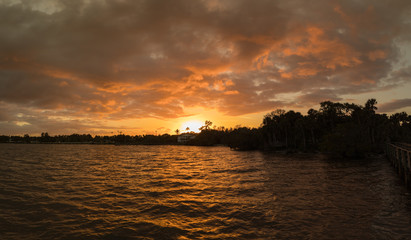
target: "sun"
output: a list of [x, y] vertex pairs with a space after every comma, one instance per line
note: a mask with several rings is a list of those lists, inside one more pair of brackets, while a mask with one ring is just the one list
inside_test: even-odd
[[[198, 133], [200, 132], [199, 128], [200, 128], [204, 125], [201, 121], [195, 120], [185, 121], [181, 126], [181, 132], [194, 132]], [[188, 130], [186, 129], [189, 128]]]

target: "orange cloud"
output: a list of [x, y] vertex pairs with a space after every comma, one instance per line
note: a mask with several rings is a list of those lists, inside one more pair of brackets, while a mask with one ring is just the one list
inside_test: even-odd
[[372, 51], [368, 53], [368, 56], [371, 61], [375, 61], [380, 59], [384, 59], [386, 58], [386, 54], [385, 51], [381, 50], [374, 50], [376, 51]]
[[223, 93], [226, 95], [235, 95], [239, 94], [239, 92], [235, 90], [233, 91], [227, 91]]
[[[52, 1], [59, 9], [52, 13], [32, 8], [29, 0], [14, 4], [0, 3], [0, 19], [4, 27], [0, 28], [0, 101], [3, 106], [1, 117], [10, 122], [28, 122], [32, 128], [45, 127], [48, 117], [54, 121], [49, 123], [62, 128], [66, 122], [68, 127], [63, 131], [72, 131], [77, 123], [81, 129], [91, 128], [97, 120], [124, 121], [128, 123], [135, 119], [171, 119], [194, 114], [189, 109], [201, 107], [212, 109], [226, 115], [241, 115], [267, 111], [279, 107], [308, 106], [327, 99], [339, 100], [345, 96], [397, 87], [409, 81], [409, 61], [405, 61], [403, 67], [395, 65], [401, 57], [397, 43], [409, 39], [409, 24], [406, 20], [411, 7], [407, 0], [390, 2], [366, 0], [360, 3], [353, 1], [326, 2], [322, 1], [249, 1], [103, 1], [91, 0], [69, 5], [67, 1]], [[11, 127], [0, 123], [0, 129], [25, 129], [29, 125]], [[15, 110], [20, 108], [25, 117], [17, 117]], [[102, 123], [97, 126], [103, 130], [107, 126]], [[71, 119], [61, 119], [66, 115]]]

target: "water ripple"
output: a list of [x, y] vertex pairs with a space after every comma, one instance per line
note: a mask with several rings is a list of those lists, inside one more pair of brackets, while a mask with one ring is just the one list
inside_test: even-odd
[[401, 184], [388, 162], [381, 157], [364, 161], [337, 161], [326, 159], [320, 155], [273, 155], [256, 152], [237, 152], [221, 147], [147, 146], [51, 145], [21, 145], [1, 144], [0, 149], [0, 239], [411, 239], [411, 195]]

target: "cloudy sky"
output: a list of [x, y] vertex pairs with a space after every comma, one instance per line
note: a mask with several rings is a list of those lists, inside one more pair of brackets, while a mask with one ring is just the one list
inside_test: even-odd
[[330, 100], [362, 104], [369, 98], [376, 98], [380, 112], [390, 113], [402, 111], [411, 112], [411, 0], [314, 0], [289, 0], [285, 1], [265, 0], [172, 0], [0, 0], [0, 134], [37, 134], [48, 131], [51, 135], [78, 133], [109, 134], [121, 131], [129, 134], [164, 133], [184, 128], [185, 122], [211, 120], [215, 125], [230, 127], [240, 124], [244, 126], [259, 126], [264, 114], [278, 108], [298, 110], [305, 114], [309, 108], [318, 108], [321, 101]]

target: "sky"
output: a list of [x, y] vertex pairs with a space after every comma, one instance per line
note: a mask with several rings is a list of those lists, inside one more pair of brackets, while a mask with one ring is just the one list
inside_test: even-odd
[[37, 135], [47, 131], [50, 135], [80, 133], [103, 134], [162, 134], [196, 127], [206, 120], [212, 121], [213, 125], [229, 127], [241, 126], [258, 127], [266, 113], [279, 109], [299, 111], [304, 114], [311, 108], [318, 109], [321, 101], [351, 102], [362, 105], [370, 98], [377, 98], [378, 112], [390, 114], [403, 111], [411, 114], [411, 0], [289, 0], [285, 1], [265, 0], [163, 0], [0, 0], [0, 135]]

